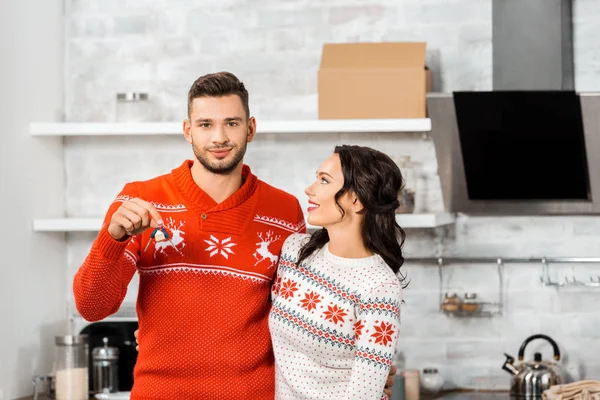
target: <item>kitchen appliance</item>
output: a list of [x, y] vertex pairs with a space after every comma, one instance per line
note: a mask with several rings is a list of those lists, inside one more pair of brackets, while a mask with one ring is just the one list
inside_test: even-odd
[[543, 339], [547, 341], [552, 345], [555, 361], [560, 361], [560, 352], [558, 346], [555, 341], [548, 336], [541, 334], [529, 336], [522, 344], [518, 353], [518, 359], [521, 363], [517, 366], [513, 365], [514, 359], [511, 355], [505, 354], [506, 360], [501, 368], [513, 375], [511, 383], [510, 396], [517, 399], [536, 400], [541, 399], [543, 391], [549, 388], [553, 385], [561, 384], [564, 380], [562, 371], [555, 362], [543, 361], [541, 353], [535, 352], [533, 361], [523, 362], [525, 350], [526, 346], [532, 341], [538, 339]]
[[[88, 335], [91, 348], [104, 347], [104, 338], [107, 338], [111, 347], [118, 351], [118, 360], [114, 360], [118, 366], [116, 377], [117, 382], [116, 389], [120, 392], [124, 392], [131, 391], [133, 384], [133, 372], [137, 359], [137, 355], [134, 331], [138, 329], [138, 324], [136, 320], [116, 321], [108, 320], [92, 323], [78, 328], [82, 333]], [[89, 378], [90, 382], [95, 382], [94, 371], [94, 358], [91, 351], [88, 358], [89, 374]], [[93, 383], [91, 387], [93, 390]]]
[[432, 121], [431, 135], [435, 146], [444, 204], [447, 211], [471, 214], [531, 215], [600, 214], [600, 153], [595, 149], [600, 148], [600, 93], [575, 93], [573, 61], [572, 0], [505, 0], [492, 2], [493, 91], [459, 91], [452, 93], [432, 93], [427, 96], [428, 113]]
[[594, 150], [600, 147], [600, 94], [579, 94], [572, 91], [494, 91], [490, 92], [457, 92], [453, 94], [433, 94], [428, 97], [429, 112], [432, 119], [432, 136], [435, 146], [444, 204], [447, 211], [471, 214], [506, 215], [600, 214], [600, 153]]
[[103, 340], [104, 346], [94, 348], [92, 352], [92, 364], [93, 362], [92, 373], [92, 392], [96, 394], [99, 393], [114, 393], [118, 391], [118, 368], [119, 352], [118, 348], [108, 346], [109, 338], [104, 336]]

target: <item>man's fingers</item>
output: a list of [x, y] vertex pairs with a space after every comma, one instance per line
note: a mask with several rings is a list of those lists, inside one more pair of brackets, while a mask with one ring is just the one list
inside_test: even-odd
[[[165, 225], [160, 215], [156, 209], [154, 205], [144, 200], [137, 198], [130, 200], [132, 202], [145, 208], [148, 212], [152, 221], [156, 223], [157, 226], [161, 226]], [[151, 225], [152, 227], [152, 222]]]
[[111, 222], [117, 224], [117, 225], [122, 227], [127, 233], [130, 236], [134, 229], [133, 223], [120, 211], [117, 215], [117, 212], [113, 217]]
[[142, 219], [139, 215], [132, 211], [126, 208], [122, 208], [120, 212], [123, 219], [123, 226], [130, 235], [133, 235], [135, 231], [142, 227]]
[[140, 205], [135, 202], [131, 201], [124, 204], [125, 208], [126, 208], [136, 214], [141, 218], [141, 222], [140, 226], [136, 226], [136, 229], [145, 228], [150, 227], [150, 218], [149, 211], [144, 207]]

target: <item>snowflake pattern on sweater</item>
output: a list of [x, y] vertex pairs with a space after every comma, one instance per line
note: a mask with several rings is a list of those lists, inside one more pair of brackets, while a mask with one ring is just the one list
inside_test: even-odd
[[400, 309], [402, 290], [398, 278], [379, 255], [358, 259], [345, 259], [331, 254], [327, 245], [298, 265], [298, 252], [310, 236], [303, 234], [295, 234], [287, 238], [283, 246], [278, 265], [277, 277], [272, 287], [272, 306], [269, 321], [276, 363], [276, 400], [299, 399], [336, 399], [359, 400], [386, 399], [383, 390], [399, 335]]

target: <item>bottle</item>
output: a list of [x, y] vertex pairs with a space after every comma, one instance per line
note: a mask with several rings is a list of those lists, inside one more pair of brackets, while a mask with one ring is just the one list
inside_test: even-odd
[[402, 372], [405, 367], [405, 362], [403, 353], [396, 351], [394, 358], [394, 365], [396, 368], [396, 373], [394, 377], [394, 384], [392, 388], [392, 397], [388, 400], [406, 400], [405, 393], [405, 378]]
[[404, 370], [402, 373], [405, 379], [405, 400], [419, 400], [420, 396], [419, 370]]
[[416, 178], [413, 164], [411, 161], [411, 157], [407, 155], [403, 155], [394, 160], [400, 169], [403, 179], [404, 185], [398, 195], [398, 200], [400, 205], [396, 211], [396, 213], [402, 214], [414, 212], [415, 204], [415, 192]]
[[410, 190], [414, 192], [415, 190], [415, 185], [416, 179], [415, 175], [414, 166], [409, 155], [403, 155], [398, 157], [396, 162], [401, 172], [404, 182], [404, 188]]

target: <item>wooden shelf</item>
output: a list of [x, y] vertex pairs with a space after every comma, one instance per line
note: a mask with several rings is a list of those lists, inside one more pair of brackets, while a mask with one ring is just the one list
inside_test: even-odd
[[[257, 121], [257, 133], [274, 134], [325, 133], [387, 133], [410, 132], [427, 132], [431, 130], [431, 121], [427, 118], [421, 119], [359, 119], [337, 120], [309, 120], [287, 121]], [[65, 123], [30, 123], [30, 134], [34, 136], [108, 136], [131, 135], [182, 135], [182, 122], [130, 123], [82, 123], [69, 122]]]
[[[102, 224], [103, 218], [41, 218], [33, 220], [33, 230], [37, 232], [98, 232]], [[436, 213], [434, 214], [398, 214], [396, 219], [401, 227], [406, 228], [433, 228], [454, 223], [454, 215], [449, 213]], [[308, 229], [317, 229], [316, 227], [308, 226]]]

